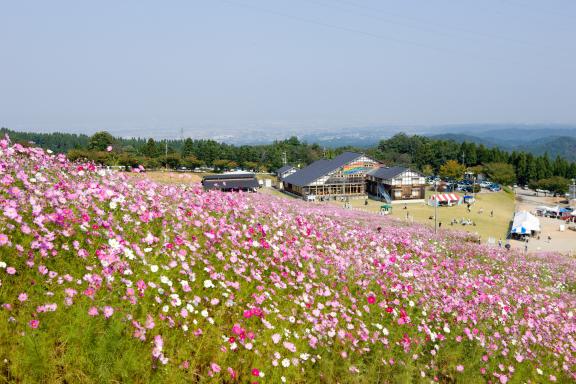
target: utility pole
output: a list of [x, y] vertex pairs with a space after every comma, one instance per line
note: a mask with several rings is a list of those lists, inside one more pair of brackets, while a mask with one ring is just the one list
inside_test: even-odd
[[165, 167], [167, 172], [168, 170], [168, 151], [167, 138], [165, 141], [165, 154], [166, 165]]
[[438, 186], [438, 182], [439, 181], [435, 180], [435, 187], [434, 206], [434, 229], [435, 235], [437, 232], [437, 213], [438, 199], [437, 190]]

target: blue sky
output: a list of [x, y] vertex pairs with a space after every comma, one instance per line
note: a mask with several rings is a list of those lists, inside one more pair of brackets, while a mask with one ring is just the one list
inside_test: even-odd
[[0, 125], [15, 129], [87, 132], [104, 129], [123, 135], [141, 135], [184, 130], [186, 135], [220, 130], [291, 129], [309, 130], [380, 125], [423, 125], [502, 122], [531, 123], [576, 123], [576, 49], [576, 1], [481, 0], [389, 1], [379, 0], [200, 0], [176, 1], [23, 1], [0, 2]]

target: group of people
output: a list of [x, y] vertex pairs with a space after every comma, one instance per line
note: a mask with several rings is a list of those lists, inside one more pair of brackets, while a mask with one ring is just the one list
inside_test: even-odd
[[464, 226], [469, 225], [476, 226], [476, 224], [473, 220], [465, 218], [462, 218], [459, 220], [455, 218], [454, 218], [450, 221], [450, 225], [452, 226], [456, 224], [461, 224]]
[[[470, 214], [471, 210], [471, 204], [469, 203], [467, 203], [467, 210]], [[478, 214], [483, 214], [484, 210], [483, 208], [479, 208]], [[494, 217], [494, 210], [491, 210], [490, 213], [490, 217]]]

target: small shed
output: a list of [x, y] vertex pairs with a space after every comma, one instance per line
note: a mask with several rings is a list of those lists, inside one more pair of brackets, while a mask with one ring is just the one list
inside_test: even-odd
[[255, 192], [260, 186], [260, 185], [254, 173], [230, 173], [226, 174], [222, 174], [205, 176], [202, 181], [203, 187], [208, 190], [220, 190], [225, 192], [236, 191], [242, 191]]

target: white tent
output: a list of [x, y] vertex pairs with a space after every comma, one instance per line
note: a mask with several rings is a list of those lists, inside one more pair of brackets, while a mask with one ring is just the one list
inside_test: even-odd
[[530, 235], [534, 232], [538, 232], [541, 230], [540, 223], [539, 219], [535, 216], [525, 211], [515, 212], [515, 214], [510, 234], [526, 234]]

